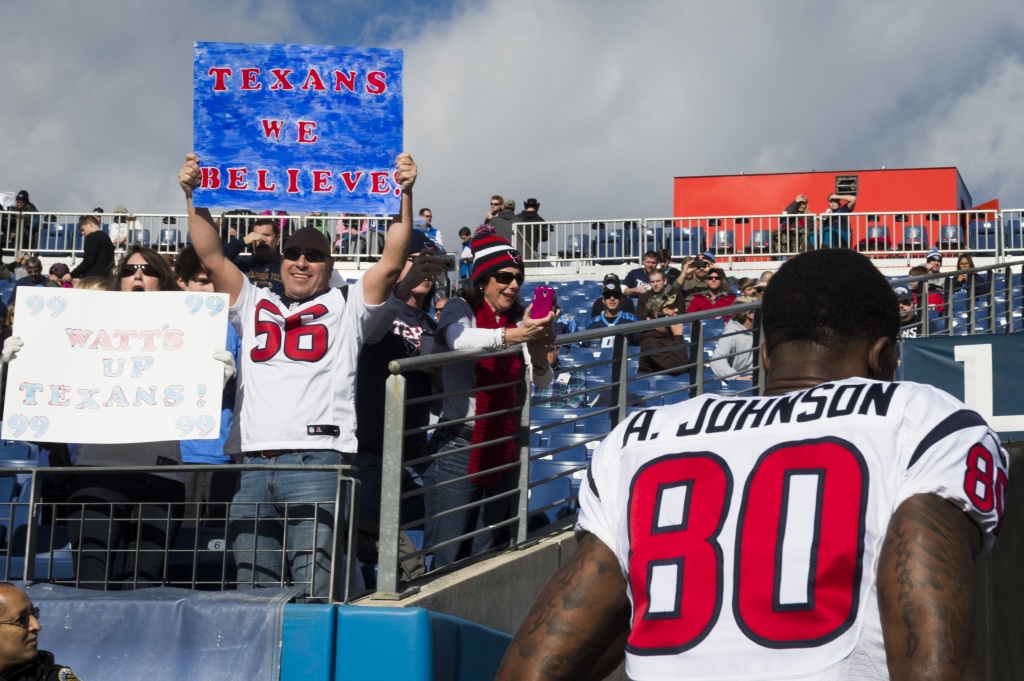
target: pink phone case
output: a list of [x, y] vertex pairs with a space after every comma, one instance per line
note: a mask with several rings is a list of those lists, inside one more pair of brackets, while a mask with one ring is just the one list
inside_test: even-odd
[[546, 286], [537, 286], [534, 292], [533, 306], [531, 312], [531, 318], [537, 319], [545, 317], [552, 311], [554, 300], [554, 289]]

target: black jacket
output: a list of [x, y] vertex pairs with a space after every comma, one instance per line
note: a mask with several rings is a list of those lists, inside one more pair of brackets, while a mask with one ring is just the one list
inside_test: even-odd
[[[36, 660], [8, 674], [0, 674], [0, 681], [75, 681], [79, 678], [73, 674], [70, 668], [65, 666], [56, 664], [51, 652], [40, 650]], [[59, 679], [62, 670], [66, 670], [63, 680]]]

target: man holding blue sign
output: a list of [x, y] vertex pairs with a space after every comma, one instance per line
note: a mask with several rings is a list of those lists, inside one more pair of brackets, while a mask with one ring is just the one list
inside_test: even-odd
[[[328, 597], [337, 477], [332, 473], [273, 473], [274, 465], [334, 465], [350, 463], [357, 449], [354, 398], [356, 363], [365, 335], [385, 315], [395, 313], [405, 303], [390, 296], [406, 262], [412, 227], [412, 189], [418, 170], [409, 154], [400, 154], [395, 167], [402, 198], [399, 221], [391, 225], [380, 260], [357, 282], [346, 289], [328, 288], [333, 263], [328, 239], [314, 228], [302, 228], [285, 240], [281, 272], [284, 296], [254, 286], [224, 255], [209, 209], [193, 207], [192, 192], [203, 176], [196, 154], [188, 154], [178, 179], [187, 197], [190, 237], [217, 291], [229, 294], [231, 321], [242, 338], [242, 364], [238, 384], [240, 443], [245, 463], [265, 465], [269, 470], [244, 473], [230, 513], [230, 535], [237, 562], [239, 581], [265, 585], [282, 583], [280, 550], [287, 550], [292, 582], [307, 583], [310, 596]], [[290, 520], [285, 545], [279, 536], [285, 503], [317, 504], [316, 519]], [[427, 276], [438, 276], [443, 270], [439, 258], [427, 265]]]

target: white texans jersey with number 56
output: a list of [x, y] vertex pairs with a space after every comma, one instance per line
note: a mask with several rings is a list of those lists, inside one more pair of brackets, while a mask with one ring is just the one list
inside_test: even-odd
[[732, 398], [708, 395], [679, 404], [633, 413], [599, 445], [580, 491], [578, 529], [592, 533], [617, 555], [633, 606], [626, 664], [631, 679], [888, 679], [875, 586], [879, 556], [890, 519], [900, 504], [915, 494], [935, 493], [963, 511], [979, 526], [986, 551], [998, 533], [1007, 484], [1008, 456], [982, 418], [945, 392], [920, 384], [882, 382], [853, 378], [776, 396]]

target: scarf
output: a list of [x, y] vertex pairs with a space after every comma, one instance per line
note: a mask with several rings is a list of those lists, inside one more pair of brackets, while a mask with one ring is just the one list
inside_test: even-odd
[[[517, 379], [522, 375], [524, 361], [517, 355], [477, 359], [475, 370], [477, 390], [475, 396], [477, 416], [510, 408], [516, 406], [516, 389], [515, 385], [498, 388], [490, 387]], [[516, 461], [518, 451], [516, 440], [480, 447], [480, 443], [513, 434], [518, 430], [519, 421], [514, 411], [506, 414], [477, 419], [474, 423], [471, 443], [474, 447], [471, 452], [467, 473], [471, 474]], [[483, 302], [475, 312], [476, 328], [512, 328], [517, 325], [507, 316], [504, 323], [499, 322], [489, 304]], [[496, 486], [502, 472], [485, 474], [471, 478], [474, 483], [487, 487]]]

